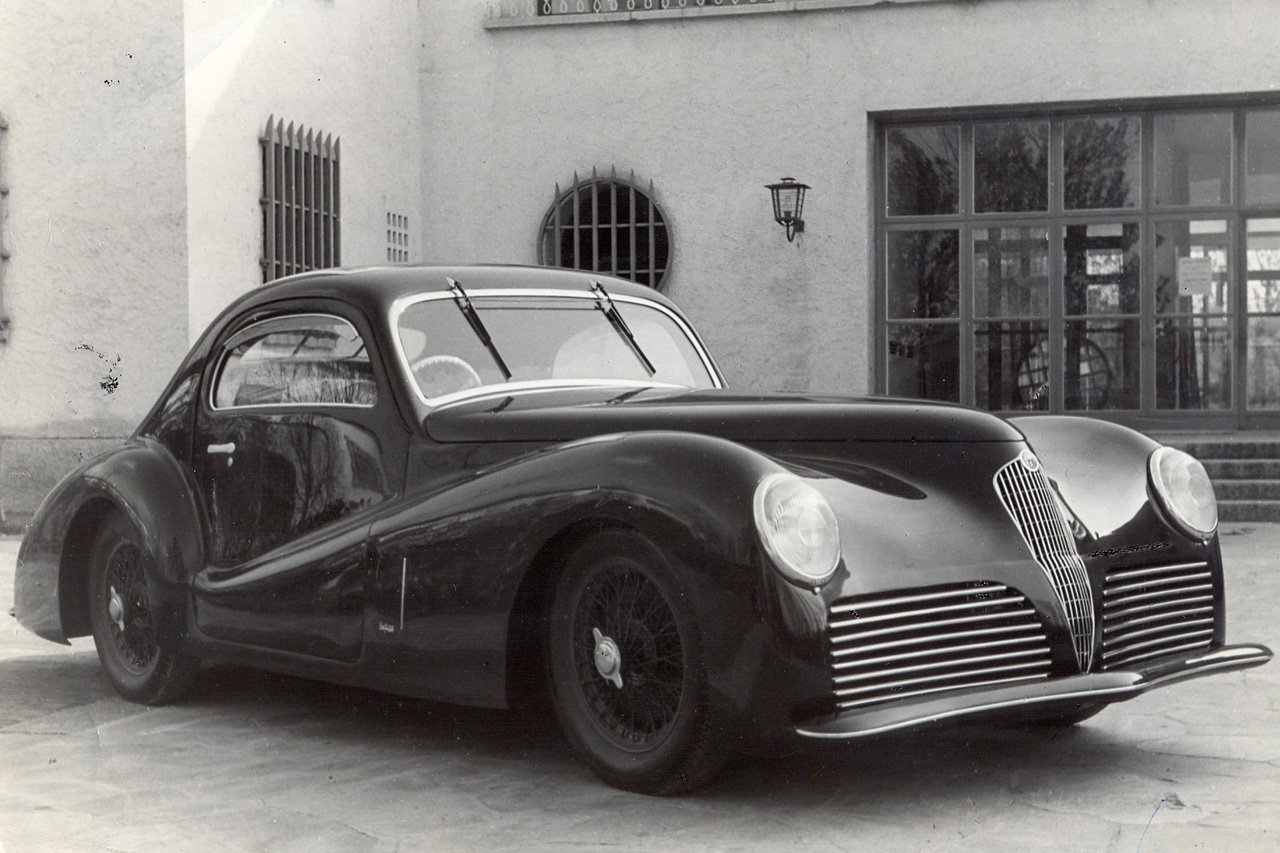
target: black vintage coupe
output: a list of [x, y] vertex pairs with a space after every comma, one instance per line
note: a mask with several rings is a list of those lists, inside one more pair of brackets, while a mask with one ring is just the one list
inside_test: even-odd
[[903, 400], [744, 394], [725, 390], [716, 365], [679, 309], [654, 291], [599, 274], [500, 266], [399, 268], [307, 273], [255, 290], [234, 303], [206, 330], [131, 440], [71, 473], [42, 504], [21, 547], [16, 573], [16, 618], [54, 642], [92, 633], [107, 676], [124, 697], [149, 704], [177, 700], [192, 683], [201, 661], [235, 663], [443, 701], [501, 708], [544, 690], [572, 744], [605, 781], [635, 791], [672, 794], [710, 781], [728, 754], [806, 738], [853, 739], [954, 718], [981, 716], [1067, 725], [1149, 689], [1190, 677], [1258, 665], [1272, 657], [1261, 645], [1225, 645], [1222, 571], [1213, 488], [1195, 459], [1114, 424], [1078, 418], [1022, 417], [1009, 422], [965, 408]]

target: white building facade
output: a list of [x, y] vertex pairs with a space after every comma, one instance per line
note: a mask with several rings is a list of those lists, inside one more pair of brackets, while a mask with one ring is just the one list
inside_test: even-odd
[[[606, 269], [660, 287], [688, 310], [735, 387], [948, 399], [1002, 412], [1030, 409], [1109, 418], [1151, 429], [1246, 429], [1280, 425], [1280, 30], [1267, 0], [889, 0], [499, 0], [149, 0], [78, 16], [54, 4], [0, 0], [0, 245], [0, 310], [7, 319], [0, 356], [0, 503], [20, 514], [77, 458], [129, 433], [194, 337], [231, 298], [282, 272], [314, 266], [437, 261], [557, 263]], [[773, 220], [767, 185], [789, 175], [810, 186], [794, 243]]]

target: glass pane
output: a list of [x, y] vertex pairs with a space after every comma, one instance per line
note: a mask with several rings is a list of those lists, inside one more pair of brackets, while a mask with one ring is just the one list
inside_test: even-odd
[[322, 315], [299, 315], [261, 322], [244, 330], [229, 342], [231, 346], [220, 369], [214, 394], [215, 408], [276, 405], [325, 404], [371, 406], [376, 402], [376, 388], [368, 352], [356, 330], [344, 320]]
[[1043, 321], [1011, 322], [979, 324], [976, 329], [975, 346], [975, 404], [990, 411], [1015, 410], [1046, 410], [1049, 404], [1048, 379], [1047, 326]]
[[1065, 121], [1064, 129], [1065, 207], [1072, 210], [1133, 207], [1139, 203], [1140, 197], [1140, 122], [1138, 117], [1091, 118]]
[[1230, 408], [1232, 363], [1230, 325], [1227, 317], [1208, 318], [1169, 318], [1158, 321], [1156, 331], [1157, 409], [1221, 410]]
[[887, 391], [890, 395], [954, 402], [959, 402], [959, 346], [958, 323], [936, 324], [890, 324], [888, 328]]
[[952, 214], [958, 212], [959, 182], [959, 128], [955, 126], [902, 128], [889, 130], [886, 137], [887, 211], [888, 215], [925, 215]]
[[980, 212], [1046, 211], [1048, 203], [1048, 122], [1007, 123], [976, 125], [975, 133], [975, 211]]
[[958, 316], [959, 300], [959, 231], [949, 230], [895, 231], [887, 233], [887, 306], [889, 318], [941, 318]]
[[1252, 111], [1246, 115], [1246, 144], [1245, 159], [1247, 168], [1246, 187], [1246, 201], [1251, 204], [1280, 202], [1280, 110]]
[[1247, 373], [1247, 401], [1249, 409], [1280, 409], [1280, 317], [1269, 316], [1265, 317], [1251, 317], [1248, 322]]
[[1072, 410], [1136, 409], [1139, 405], [1139, 323], [1136, 319], [1071, 321], [1065, 324], [1064, 381], [1064, 408]]
[[1155, 154], [1156, 204], [1175, 205], [1225, 204], [1230, 202], [1230, 183], [1232, 152], [1232, 117], [1230, 113], [1199, 113], [1182, 115], [1160, 115], [1155, 118]]
[[1192, 220], [1156, 224], [1156, 247], [1154, 260], [1156, 272], [1156, 313], [1219, 314], [1230, 312], [1229, 290], [1230, 280], [1228, 265], [1229, 252], [1228, 225], [1225, 220]]
[[1139, 226], [1135, 223], [1104, 223], [1066, 226], [1064, 240], [1064, 285], [1065, 315], [1096, 314], [1137, 313], [1139, 309]]
[[1280, 313], [1280, 219], [1253, 219], [1248, 221], [1247, 248], [1248, 278], [1247, 293], [1247, 310], [1251, 313]]
[[974, 309], [976, 317], [1044, 316], [1048, 314], [1048, 230], [1044, 228], [1011, 228], [974, 229]]

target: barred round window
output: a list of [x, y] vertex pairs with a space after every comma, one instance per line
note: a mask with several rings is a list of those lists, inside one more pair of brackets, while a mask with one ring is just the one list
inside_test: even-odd
[[543, 221], [539, 244], [540, 264], [607, 273], [661, 290], [670, 255], [670, 240], [664, 216], [652, 200], [653, 190], [651, 182], [647, 194], [631, 182], [612, 177], [579, 181], [576, 176], [573, 186], [563, 193], [557, 185], [556, 199]]

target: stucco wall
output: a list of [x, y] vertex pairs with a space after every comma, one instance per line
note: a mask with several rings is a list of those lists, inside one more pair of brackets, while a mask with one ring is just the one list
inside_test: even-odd
[[421, 195], [418, 178], [421, 161], [418, 11], [417, 0], [186, 0], [187, 140], [189, 209], [190, 330], [193, 337], [234, 297], [261, 284], [261, 158], [258, 140], [270, 115], [341, 138], [342, 263], [348, 265], [379, 263], [386, 260], [386, 212], [408, 215], [412, 257], [417, 258]]
[[[671, 223], [675, 249], [668, 291], [695, 319], [733, 384], [762, 389], [785, 387], [862, 393], [869, 387], [870, 114], [889, 110], [1074, 102], [1268, 91], [1280, 80], [1273, 1], [1205, 3], [1194, 0], [1002, 0], [856, 5], [840, 10], [499, 29], [483, 28], [485, 3], [433, 3], [422, 86], [425, 108], [424, 197], [465, 199], [465, 203], [427, 207], [427, 255], [434, 257], [534, 262], [537, 229], [557, 182], [565, 186], [574, 172], [615, 166], [655, 182], [657, 200]], [[804, 212], [806, 231], [791, 245], [771, 218], [766, 184], [786, 174], [811, 185]]]
[[[0, 501], [11, 510], [37, 499], [56, 475], [106, 438], [127, 435], [155, 398], [186, 346], [186, 203], [183, 158], [182, 9], [180, 0], [138, 0], [99, 3], [91, 16], [77, 4], [0, 0], [0, 113], [9, 124], [3, 180], [9, 187], [4, 241], [12, 255], [7, 264], [5, 303], [12, 320], [8, 343], [0, 343]], [[58, 438], [68, 438], [75, 447], [55, 448]]]

